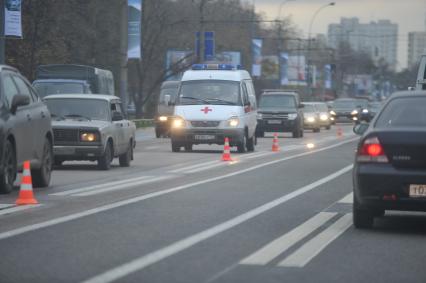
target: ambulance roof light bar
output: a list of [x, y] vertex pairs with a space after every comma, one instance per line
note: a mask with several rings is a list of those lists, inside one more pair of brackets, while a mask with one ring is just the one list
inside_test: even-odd
[[192, 70], [240, 70], [242, 69], [241, 65], [235, 65], [237, 66], [230, 64], [218, 64], [214, 63], [216, 64], [196, 64], [192, 65]]

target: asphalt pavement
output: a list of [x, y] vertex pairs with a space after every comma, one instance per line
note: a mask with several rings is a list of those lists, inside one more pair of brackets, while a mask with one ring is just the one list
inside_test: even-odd
[[254, 153], [237, 154], [235, 147], [231, 152], [232, 162], [220, 162], [223, 146], [195, 146], [192, 152], [172, 153], [169, 139], [155, 139], [153, 129], [138, 130], [135, 159], [130, 168], [121, 168], [116, 160], [110, 171], [98, 171], [94, 162], [68, 162], [54, 171], [50, 188], [34, 190], [40, 205], [19, 207], [13, 205], [18, 192], [0, 196], [0, 253], [3, 260], [0, 266], [0, 282], [211, 282], [426, 282], [423, 240], [426, 233], [426, 213], [391, 212], [376, 221], [373, 230], [354, 230], [351, 217], [352, 197], [351, 172], [357, 138], [353, 133], [350, 125], [341, 125], [343, 136], [338, 136], [336, 127], [316, 133], [306, 130], [304, 139], [292, 139], [289, 134], [279, 134], [280, 152], [271, 152], [272, 134], [260, 139]]

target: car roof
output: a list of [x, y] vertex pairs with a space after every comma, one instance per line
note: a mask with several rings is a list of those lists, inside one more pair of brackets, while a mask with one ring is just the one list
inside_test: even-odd
[[401, 91], [393, 93], [390, 97], [390, 98], [405, 97], [417, 97], [426, 96], [426, 91], [422, 90], [416, 90], [412, 91]]
[[116, 96], [101, 94], [52, 94], [54, 95], [49, 95], [43, 98], [46, 99], [59, 99], [57, 98], [64, 99], [76, 98], [79, 99], [95, 99], [108, 101], [115, 100], [120, 100], [120, 98]]
[[244, 70], [189, 70], [184, 73], [182, 79], [182, 83], [183, 81], [206, 80], [213, 80], [232, 81], [236, 81], [238, 82], [244, 80], [251, 80], [250, 74]]
[[267, 95], [265, 96], [272, 95], [287, 95], [298, 96], [298, 93], [294, 92], [280, 91], [267, 91], [269, 92], [265, 92], [261, 94], [262, 96]]
[[161, 89], [166, 88], [177, 88], [180, 82], [181, 81], [164, 81], [161, 85]]
[[18, 69], [15, 68], [8, 65], [4, 65], [0, 64], [0, 71], [6, 70], [19, 73]]

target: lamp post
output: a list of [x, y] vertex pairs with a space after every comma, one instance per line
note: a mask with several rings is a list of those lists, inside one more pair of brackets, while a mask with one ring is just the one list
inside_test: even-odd
[[325, 8], [331, 6], [333, 6], [337, 3], [333, 2], [331, 2], [329, 3], [324, 5], [318, 8], [314, 14], [313, 15], [310, 22], [308, 32], [308, 90], [311, 97], [312, 95], [312, 82], [313, 80], [311, 72], [311, 31], [313, 23], [318, 14]]
[[[205, 58], [204, 57], [205, 48], [204, 43], [204, 22], [205, 24], [204, 17], [204, 8], [207, 3], [208, 2], [213, 0], [200, 0], [199, 3], [199, 39], [198, 37], [199, 43], [199, 48], [197, 56], [198, 62], [201, 63], [203, 62]], [[193, 0], [192, 0], [193, 2], [195, 1]]]

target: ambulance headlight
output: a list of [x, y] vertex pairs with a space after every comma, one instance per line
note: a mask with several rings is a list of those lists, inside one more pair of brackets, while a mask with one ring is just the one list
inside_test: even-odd
[[228, 126], [232, 127], [236, 127], [238, 126], [240, 122], [238, 117], [231, 117], [227, 122]]
[[180, 117], [176, 117], [173, 119], [172, 126], [175, 130], [176, 129], [184, 128], [186, 124], [184, 119]]

